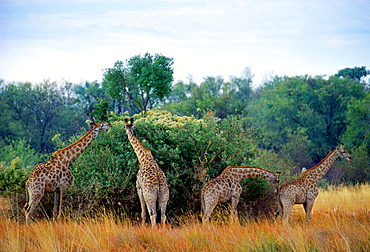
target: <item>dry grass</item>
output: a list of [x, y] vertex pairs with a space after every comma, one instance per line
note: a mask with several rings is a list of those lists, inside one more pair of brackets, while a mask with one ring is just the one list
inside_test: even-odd
[[137, 225], [128, 220], [117, 220], [116, 216], [104, 214], [98, 219], [87, 218], [82, 220], [67, 219], [56, 223], [45, 221], [35, 222], [27, 226], [14, 221], [10, 221], [3, 217], [0, 221], [0, 251], [370, 251], [370, 184], [356, 187], [331, 187], [326, 190], [321, 190], [314, 207], [313, 219], [308, 225], [304, 221], [304, 214], [302, 206], [295, 206], [291, 218], [290, 225], [285, 225], [279, 220], [262, 219], [241, 225], [239, 223], [227, 224], [215, 221], [214, 224], [204, 226], [199, 223], [196, 216], [180, 217], [180, 227], [167, 226], [154, 229]]

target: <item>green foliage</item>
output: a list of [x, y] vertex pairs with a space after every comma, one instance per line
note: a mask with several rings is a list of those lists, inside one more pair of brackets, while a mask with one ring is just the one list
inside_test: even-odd
[[71, 87], [70, 83], [64, 83], [64, 87], [54, 82], [46, 81], [37, 85], [31, 85], [31, 83], [16, 83], [5, 85], [0, 95], [0, 108], [3, 112], [3, 116], [0, 119], [1, 124], [3, 125], [0, 137], [6, 145], [10, 143], [7, 141], [22, 139], [26, 139], [32, 148], [40, 152], [49, 152], [53, 151], [53, 146], [50, 140], [57, 133], [65, 135], [72, 135], [80, 131], [80, 127], [82, 122], [79, 118], [79, 113], [73, 105], [73, 100], [69, 95], [71, 91]]
[[343, 177], [346, 178], [346, 182], [350, 184], [362, 184], [367, 182], [370, 181], [370, 158], [365, 145], [360, 146], [352, 149], [351, 151], [351, 155], [353, 159], [352, 163], [345, 162], [341, 162], [339, 167], [342, 173], [343, 173]]
[[109, 106], [108, 99], [99, 99], [99, 103], [96, 106], [91, 113], [91, 115], [95, 117], [98, 121], [103, 121], [107, 122], [108, 120], [108, 114]]
[[27, 144], [25, 140], [21, 139], [22, 140], [11, 140], [9, 141], [9, 145], [3, 146], [5, 147], [0, 148], [0, 160], [5, 163], [6, 166], [9, 166], [12, 161], [18, 157], [21, 159], [19, 161], [21, 166], [30, 170], [35, 164], [39, 163], [43, 159], [45, 155], [42, 155], [37, 153], [33, 150], [29, 144]]
[[107, 89], [107, 94], [113, 99], [121, 100], [124, 99], [125, 92], [124, 87], [127, 80], [126, 74], [127, 70], [122, 61], [116, 61], [114, 64], [113, 68], [109, 68], [105, 69], [104, 74], [103, 87]]
[[[307, 151], [304, 155], [311, 157], [315, 163], [319, 161], [332, 149], [338, 145], [340, 137], [345, 131], [347, 124], [345, 120], [345, 115], [350, 99], [361, 99], [364, 95], [364, 88], [362, 84], [348, 79], [340, 79], [336, 77], [331, 77], [327, 80], [320, 77], [297, 76], [299, 77], [291, 77], [277, 78], [263, 88], [258, 97], [251, 102], [250, 108], [250, 118], [254, 125], [261, 132], [263, 146], [280, 151], [284, 149], [290, 150], [292, 147], [287, 146], [291, 139], [300, 139], [307, 144]], [[306, 165], [299, 161], [299, 165]]]
[[44, 155], [37, 154], [26, 142], [25, 140], [20, 140], [18, 141], [12, 140], [9, 145], [0, 148], [0, 160], [3, 160], [0, 164], [0, 194], [24, 193], [24, 186], [27, 179], [29, 173], [35, 165], [45, 158]]
[[5, 166], [5, 162], [1, 162], [0, 165], [0, 193], [6, 195], [12, 193], [18, 193], [22, 192], [22, 194], [25, 190], [25, 183], [28, 177], [29, 172], [26, 168], [22, 166], [22, 160], [18, 157], [16, 157], [16, 158], [12, 160], [10, 166]]
[[222, 77], [208, 77], [204, 78], [203, 82], [198, 85], [190, 79], [188, 84], [181, 81], [173, 85], [173, 91], [168, 98], [169, 103], [162, 106], [162, 108], [179, 115], [192, 115], [199, 118], [203, 116], [206, 111], [213, 110], [215, 111], [215, 115], [220, 118], [225, 118], [229, 115], [242, 115], [250, 99], [252, 91], [251, 87], [253, 75], [251, 73], [249, 68], [246, 68], [241, 77], [230, 77], [230, 80], [226, 82]]
[[[169, 211], [199, 210], [199, 193], [206, 181], [219, 175], [223, 169], [230, 165], [248, 165], [252, 160], [255, 152], [252, 138], [252, 133], [245, 120], [240, 117], [230, 117], [224, 120], [210, 118], [205, 120], [199, 120], [191, 117], [171, 115], [168, 111], [149, 110], [145, 118], [135, 114], [135, 134], [145, 147], [151, 150], [153, 155], [161, 168], [166, 174], [170, 190]], [[80, 203], [93, 200], [103, 202], [120, 203], [127, 212], [138, 213], [140, 208], [135, 186], [136, 176], [139, 165], [134, 152], [128, 140], [123, 127], [123, 117], [111, 117], [112, 127], [108, 132], [101, 135], [92, 144], [76, 161], [71, 168], [74, 175], [74, 185], [71, 191], [71, 201], [76, 200]]]
[[370, 70], [367, 70], [365, 66], [361, 66], [363, 67], [346, 68], [339, 70], [337, 74], [334, 76], [338, 77], [342, 77], [354, 80], [358, 82], [360, 82], [362, 78], [370, 74]]
[[120, 106], [124, 106], [126, 110], [132, 113], [146, 112], [147, 108], [151, 108], [159, 101], [163, 99], [171, 93], [171, 84], [173, 80], [173, 71], [172, 66], [173, 62], [173, 58], [168, 58], [159, 54], [152, 55], [146, 52], [143, 56], [139, 55], [132, 57], [124, 63], [121, 61], [116, 61], [113, 68], [109, 68], [105, 69], [104, 74], [103, 84], [111, 98], [118, 100]]
[[80, 108], [84, 111], [85, 115], [90, 115], [90, 114], [94, 109], [95, 108], [101, 106], [102, 101], [106, 102], [106, 100], [105, 96], [106, 96], [104, 88], [97, 81], [91, 82], [86, 81], [84, 85], [75, 85], [73, 89], [73, 90], [77, 97], [75, 104], [79, 104]]
[[342, 141], [350, 148], [354, 146], [360, 147], [359, 146], [363, 145], [369, 156], [370, 154], [370, 91], [366, 91], [366, 96], [362, 99], [352, 99], [348, 106], [348, 110], [346, 114], [346, 122], [348, 125], [345, 133], [342, 138]]

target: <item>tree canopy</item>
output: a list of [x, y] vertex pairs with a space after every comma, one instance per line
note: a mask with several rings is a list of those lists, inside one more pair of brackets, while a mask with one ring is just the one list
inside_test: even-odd
[[[131, 113], [147, 112], [147, 108], [152, 108], [160, 101], [170, 94], [171, 90], [171, 86], [173, 79], [173, 70], [172, 66], [173, 62], [173, 58], [168, 58], [159, 54], [152, 55], [146, 52], [143, 56], [139, 55], [135, 56], [124, 62], [120, 61], [116, 61], [113, 68], [108, 68], [104, 70], [103, 86], [107, 88], [107, 92], [113, 99], [117, 99], [119, 103], [119, 106], [122, 106]], [[122, 112], [120, 108], [118, 112]]]

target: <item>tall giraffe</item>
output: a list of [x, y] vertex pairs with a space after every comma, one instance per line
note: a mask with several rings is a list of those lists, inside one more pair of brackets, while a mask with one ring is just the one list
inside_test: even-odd
[[146, 209], [148, 210], [152, 226], [153, 228], [156, 224], [156, 219], [157, 215], [156, 210], [156, 205], [158, 200], [158, 205], [161, 211], [161, 222], [163, 225], [166, 221], [166, 209], [169, 198], [169, 191], [165, 175], [158, 165], [150, 150], [143, 146], [134, 133], [133, 117], [129, 122], [126, 117], [124, 126], [129, 140], [137, 156], [140, 165], [137, 177], [136, 184], [137, 190], [141, 205], [141, 210], [142, 224], [145, 224], [147, 214]]
[[288, 221], [293, 205], [298, 204], [303, 204], [306, 215], [306, 221], [309, 222], [311, 218], [311, 214], [314, 202], [318, 194], [317, 184], [328, 171], [334, 163], [339, 157], [345, 159], [350, 162], [352, 162], [352, 158], [342, 144], [339, 148], [337, 148], [332, 151], [322, 160], [314, 167], [303, 172], [300, 177], [295, 180], [286, 183], [281, 186], [279, 190], [279, 202], [280, 208], [279, 213], [281, 211], [285, 221]]
[[278, 189], [279, 179], [280, 172], [274, 173], [267, 170], [255, 167], [247, 166], [228, 166], [219, 176], [211, 180], [202, 188], [201, 192], [202, 218], [202, 222], [207, 223], [214, 209], [219, 202], [223, 203], [231, 200], [230, 207], [231, 205], [231, 212], [232, 216], [236, 216], [236, 208], [239, 202], [240, 195], [242, 191], [242, 188], [240, 184], [241, 180], [252, 177], [260, 177], [269, 180], [276, 193]]
[[55, 221], [60, 215], [62, 207], [62, 200], [64, 191], [68, 188], [72, 181], [73, 175], [69, 168], [71, 163], [76, 160], [79, 156], [92, 142], [99, 134], [109, 129], [111, 125], [105, 122], [92, 122], [91, 124], [92, 128], [80, 139], [67, 147], [56, 151], [47, 162], [38, 164], [34, 167], [26, 183], [26, 197], [28, 194], [29, 201], [25, 206], [25, 210], [26, 222], [28, 223], [38, 204], [41, 200], [45, 193], [55, 192], [53, 217]]

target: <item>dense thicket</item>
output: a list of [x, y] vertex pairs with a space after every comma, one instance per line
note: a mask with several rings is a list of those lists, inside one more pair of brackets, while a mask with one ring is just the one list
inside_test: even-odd
[[[231, 164], [242, 165], [250, 165], [255, 155], [254, 146], [251, 136], [250, 128], [246, 124], [245, 120], [232, 116], [226, 120], [220, 120], [212, 118], [200, 119], [183, 116], [175, 116], [166, 111], [158, 111], [150, 110], [145, 117], [135, 115], [136, 135], [146, 147], [150, 149], [161, 168], [166, 174], [170, 192], [169, 211], [179, 211], [196, 210], [195, 206], [199, 206], [200, 190], [206, 181], [217, 175], [226, 167]], [[73, 198], [86, 199], [92, 200], [96, 203], [103, 201], [116, 203], [120, 202], [127, 212], [139, 213], [140, 206], [135, 187], [136, 175], [139, 164], [123, 128], [123, 117], [111, 118], [113, 127], [110, 131], [100, 136], [98, 141], [90, 148], [72, 165], [72, 171], [76, 177], [72, 192]]]
[[[317, 163], [342, 142], [353, 157], [353, 163], [337, 162], [321, 183], [361, 183], [370, 181], [370, 101], [369, 80], [364, 79], [368, 73], [366, 67], [340, 70], [336, 75], [328, 77], [319, 76], [273, 77], [258, 88], [252, 89], [253, 75], [248, 67], [240, 77], [230, 77], [227, 81], [220, 77], [207, 77], [200, 83], [180, 81], [172, 85], [172, 91], [165, 93], [150, 106], [163, 109], [139, 114], [118, 113], [123, 107], [107, 90], [108, 86], [97, 82], [80, 84], [44, 82], [36, 85], [29, 83], [7, 83], [0, 81], [0, 107], [2, 115], [0, 119], [3, 126], [0, 131], [0, 193], [7, 194], [23, 191], [25, 181], [34, 165], [47, 160], [54, 151], [75, 141], [89, 129], [85, 122], [92, 114], [98, 119], [109, 120], [113, 125], [112, 129], [99, 137], [77, 160], [71, 167], [75, 177], [66, 202], [75, 209], [91, 209], [101, 204], [108, 204], [123, 209], [132, 216], [140, 211], [134, 185], [138, 163], [122, 127], [123, 117], [134, 116], [136, 120], [136, 134], [146, 147], [152, 151], [160, 166], [166, 173], [171, 192], [169, 207], [170, 212], [199, 211], [199, 191], [206, 181], [218, 175], [228, 165], [255, 165], [274, 171], [282, 170], [284, 182], [295, 177], [303, 166], [309, 168]], [[248, 180], [243, 183], [244, 190], [241, 205], [248, 204], [270, 188], [263, 180]], [[214, 111], [213, 115], [206, 116], [208, 111]]]

